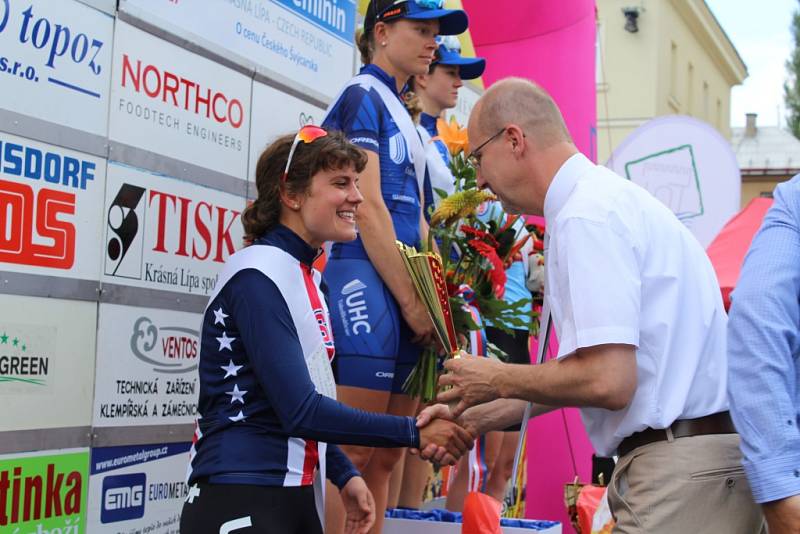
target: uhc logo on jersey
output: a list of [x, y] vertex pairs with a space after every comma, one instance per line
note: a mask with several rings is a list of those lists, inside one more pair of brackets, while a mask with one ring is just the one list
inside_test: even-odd
[[103, 524], [140, 518], [144, 516], [146, 476], [143, 472], [125, 475], [107, 476], [103, 481], [101, 511], [101, 521]]

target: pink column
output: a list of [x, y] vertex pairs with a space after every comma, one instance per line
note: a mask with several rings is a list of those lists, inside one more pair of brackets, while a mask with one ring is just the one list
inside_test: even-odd
[[[562, 112], [570, 132], [578, 148], [591, 159], [596, 160], [595, 32], [595, 0], [527, 0], [523, 2], [516, 0], [462, 0], [470, 19], [470, 29], [477, 55], [487, 59], [487, 67], [483, 79], [487, 87], [499, 79], [510, 76], [524, 77], [539, 83], [554, 97]], [[532, 421], [529, 426], [528, 457], [528, 473], [526, 517], [563, 521], [565, 533], [571, 531], [563, 500], [563, 485], [574, 480], [575, 472], [570, 447], [574, 453], [578, 473], [582, 481], [590, 481], [592, 449], [577, 410], [569, 409], [552, 413]]]

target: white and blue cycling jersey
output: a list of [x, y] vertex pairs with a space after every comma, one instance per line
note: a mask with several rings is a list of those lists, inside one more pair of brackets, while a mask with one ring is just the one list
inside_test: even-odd
[[[377, 91], [354, 84], [346, 89], [332, 108], [322, 125], [326, 129], [338, 130], [345, 133], [351, 142], [364, 149], [379, 154], [381, 190], [384, 202], [390, 213], [397, 239], [408, 245], [418, 246], [420, 242], [420, 223], [421, 203], [415, 169], [404, 137]], [[368, 258], [361, 239], [350, 242], [333, 244], [330, 258]], [[395, 80], [378, 66], [370, 64], [363, 67], [359, 73], [373, 76], [389, 87], [396, 98], [400, 99]]]
[[326, 453], [328, 478], [341, 488], [357, 471], [335, 443], [393, 447], [418, 446], [419, 436], [413, 418], [375, 414], [351, 408], [320, 393], [312, 380], [307, 361], [312, 351], [309, 347], [323, 348], [327, 358], [333, 358], [333, 345], [329, 335], [327, 309], [319, 275], [311, 266], [317, 252], [288, 228], [279, 225], [247, 247], [230, 257], [227, 263], [239, 266], [221, 272], [221, 287], [209, 303], [203, 318], [199, 364], [200, 391], [198, 409], [200, 415], [195, 435], [189, 478], [190, 483], [205, 481], [214, 484], [252, 484], [266, 486], [302, 486], [311, 484], [320, 462], [321, 442], [329, 442]]
[[[430, 146], [425, 146], [428, 172], [425, 179], [425, 214], [430, 215], [434, 206], [438, 205], [440, 198], [436, 190], [444, 191], [447, 196], [455, 191], [455, 180], [449, 167], [451, 157], [448, 149], [443, 140], [439, 138], [437, 126], [437, 118], [422, 111], [420, 116], [418, 129], [424, 129], [423, 142], [427, 141]], [[438, 156], [438, 161], [433, 160]]]
[[[369, 260], [362, 239], [349, 242], [332, 244], [324, 275], [331, 301], [331, 319], [337, 354], [337, 384], [401, 394], [403, 383], [418, 359], [421, 349], [410, 341], [414, 334], [405, 322], [395, 299]], [[363, 149], [378, 154], [382, 198], [389, 212], [397, 239], [405, 244], [419, 247], [421, 239], [420, 224], [421, 207], [420, 188], [408, 143], [378, 91], [358, 84], [348, 86], [331, 108], [322, 127], [343, 131], [350, 141]], [[374, 64], [361, 68], [361, 75], [371, 76], [389, 88], [391, 97], [400, 100], [395, 79]]]

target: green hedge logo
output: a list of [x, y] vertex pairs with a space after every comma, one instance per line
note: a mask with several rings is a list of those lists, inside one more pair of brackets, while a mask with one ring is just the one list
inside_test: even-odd
[[[40, 391], [40, 387], [49, 385], [52, 359], [51, 347], [55, 338], [55, 328], [26, 325], [6, 325], [0, 326], [0, 392]], [[6, 389], [12, 384], [17, 384], [12, 390]]]

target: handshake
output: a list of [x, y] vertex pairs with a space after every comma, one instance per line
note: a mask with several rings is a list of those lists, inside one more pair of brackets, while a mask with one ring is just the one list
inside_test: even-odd
[[439, 385], [450, 388], [438, 394], [437, 401], [450, 403], [451, 408], [444, 404], [435, 404], [424, 409], [417, 418], [417, 426], [420, 430], [420, 449], [417, 451], [423, 459], [431, 460], [444, 465], [454, 464], [468, 450], [472, 448], [474, 442], [480, 433], [490, 429], [480, 417], [466, 410], [471, 407], [489, 402], [501, 396], [494, 379], [502, 373], [504, 364], [491, 358], [475, 357], [462, 352], [459, 358], [447, 360], [444, 365], [448, 372], [439, 378]]
[[418, 415], [416, 424], [419, 429], [420, 439], [420, 449], [410, 449], [411, 454], [419, 454], [421, 458], [435, 462], [441, 465], [454, 465], [469, 450], [473, 447], [474, 443], [478, 436], [477, 430], [470, 425], [460, 420], [454, 421], [449, 408], [443, 404], [436, 404], [426, 408]]

